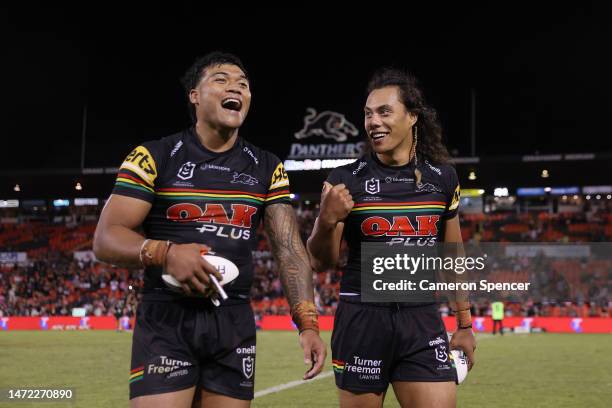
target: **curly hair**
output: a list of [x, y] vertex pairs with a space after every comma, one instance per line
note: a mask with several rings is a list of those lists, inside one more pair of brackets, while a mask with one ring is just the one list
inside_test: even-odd
[[442, 142], [442, 128], [435, 109], [427, 104], [424, 97], [423, 92], [416, 79], [411, 73], [394, 68], [382, 68], [373, 75], [368, 84], [367, 89], [368, 94], [374, 90], [390, 86], [396, 86], [399, 91], [399, 95], [402, 102], [408, 111], [417, 116], [418, 119], [413, 128], [413, 134], [418, 133], [417, 153], [418, 158], [427, 160], [433, 164], [437, 164], [448, 163], [450, 156], [447, 149]]
[[241, 69], [248, 81], [249, 79], [248, 73], [246, 70], [241, 60], [235, 55], [218, 51], [215, 51], [198, 58], [187, 70], [181, 79], [182, 84], [186, 93], [188, 108], [190, 116], [193, 122], [196, 123], [195, 107], [189, 102], [189, 95], [192, 89], [196, 88], [204, 75], [205, 71], [208, 67], [226, 64], [234, 65]]

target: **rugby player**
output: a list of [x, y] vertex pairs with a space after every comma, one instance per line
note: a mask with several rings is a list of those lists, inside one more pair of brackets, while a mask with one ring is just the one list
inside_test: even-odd
[[[289, 199], [289, 181], [281, 162], [276, 156], [251, 144], [239, 136], [238, 132], [248, 113], [251, 100], [250, 81], [242, 62], [234, 55], [215, 52], [198, 59], [183, 78], [194, 126], [178, 133], [137, 146], [121, 165], [112, 194], [101, 214], [94, 238], [94, 251], [99, 259], [119, 265], [145, 268], [143, 298], [138, 308], [133, 339], [130, 378], [130, 406], [135, 407], [228, 407], [248, 407], [253, 397], [256, 337], [255, 322], [249, 299], [253, 270], [251, 251], [256, 247], [256, 228], [263, 218], [293, 318], [300, 332], [299, 341], [304, 353], [304, 361], [309, 367], [303, 378], [310, 379], [320, 372], [326, 356], [325, 346], [319, 336], [316, 310], [313, 303], [312, 270]], [[211, 295], [210, 275], [223, 278], [215, 268], [200, 256], [208, 250], [231, 261], [239, 267], [239, 277], [224, 287], [229, 297], [217, 308], [206, 295]], [[167, 287], [161, 277], [163, 271], [181, 282], [183, 293], [178, 294]]]
[[341, 280], [340, 297], [332, 337], [332, 356], [341, 407], [380, 407], [390, 382], [402, 407], [453, 407], [456, 402], [456, 374], [449, 356], [451, 348], [463, 350], [469, 358], [470, 369], [474, 362], [475, 339], [471, 330], [471, 319], [468, 302], [452, 302], [457, 317], [458, 329], [449, 345], [444, 326], [435, 303], [364, 303], [360, 297], [360, 254], [362, 242], [386, 242], [404, 240], [404, 244], [419, 245], [462, 241], [457, 213], [460, 191], [456, 172], [448, 162], [448, 153], [441, 140], [442, 131], [434, 109], [427, 105], [414, 77], [400, 70], [382, 69], [371, 78], [364, 110], [366, 132], [371, 150], [353, 163], [334, 169], [324, 184], [319, 215], [307, 244], [313, 267], [318, 271], [336, 267], [342, 236], [347, 242], [350, 255]]

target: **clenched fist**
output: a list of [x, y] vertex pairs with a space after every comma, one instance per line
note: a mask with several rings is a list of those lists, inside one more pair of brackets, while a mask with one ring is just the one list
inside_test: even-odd
[[339, 222], [343, 221], [349, 214], [354, 206], [354, 202], [348, 190], [344, 184], [340, 184], [333, 186], [325, 180], [324, 184], [321, 199], [319, 219], [327, 225], [334, 226]]

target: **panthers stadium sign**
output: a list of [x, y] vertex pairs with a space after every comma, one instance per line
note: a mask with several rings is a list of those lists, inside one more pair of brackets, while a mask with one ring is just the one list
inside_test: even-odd
[[294, 134], [295, 139], [301, 141], [292, 144], [285, 166], [286, 171], [307, 170], [315, 170], [334, 167], [353, 161], [363, 153], [365, 142], [357, 140], [358, 130], [343, 114], [331, 111], [324, 111], [317, 113], [316, 109], [308, 107], [302, 129]]

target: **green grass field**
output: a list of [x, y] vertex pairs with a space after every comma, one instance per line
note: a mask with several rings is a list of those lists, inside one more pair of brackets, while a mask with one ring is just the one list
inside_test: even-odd
[[[612, 335], [533, 334], [498, 337], [480, 337], [478, 351], [478, 364], [458, 391], [458, 407], [610, 407], [612, 395]], [[128, 405], [128, 379], [131, 334], [111, 331], [85, 332], [0, 332], [0, 388], [17, 387], [73, 387], [76, 392], [75, 404], [27, 403], [11, 404], [18, 407], [120, 407]], [[260, 332], [258, 336], [256, 376], [256, 391], [300, 379], [304, 369], [296, 334], [289, 332]], [[303, 407], [338, 406], [333, 377], [329, 376], [320, 380], [256, 398], [253, 407]], [[386, 398], [385, 407], [399, 406], [391, 391]], [[325, 340], [329, 344], [330, 333], [324, 333]], [[327, 363], [325, 371], [331, 371], [331, 363]], [[0, 407], [11, 405], [0, 402]]]

